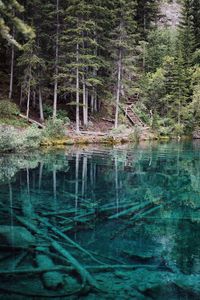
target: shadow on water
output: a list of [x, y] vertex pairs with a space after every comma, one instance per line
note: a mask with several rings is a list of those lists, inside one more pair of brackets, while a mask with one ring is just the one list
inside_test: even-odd
[[29, 154], [7, 154], [0, 157], [0, 299], [54, 298], [79, 299], [200, 299], [200, 142], [171, 143], [144, 143], [134, 147], [104, 148], [68, 148], [61, 150], [42, 151]]

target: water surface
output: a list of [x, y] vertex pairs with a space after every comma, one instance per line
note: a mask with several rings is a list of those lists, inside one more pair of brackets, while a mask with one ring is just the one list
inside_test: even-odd
[[132, 147], [106, 148], [68, 148], [61, 150], [42, 151], [29, 154], [7, 154], [1, 156], [0, 163], [0, 299], [41, 299], [54, 297], [56, 299], [200, 299], [200, 144], [196, 142], [180, 143], [173, 142], [161, 144], [155, 143], [151, 144], [147, 143]]

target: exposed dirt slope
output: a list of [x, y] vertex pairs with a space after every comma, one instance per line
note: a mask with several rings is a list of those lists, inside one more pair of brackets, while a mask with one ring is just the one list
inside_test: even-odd
[[176, 27], [179, 25], [181, 14], [181, 5], [176, 1], [178, 0], [174, 0], [170, 3], [167, 2], [169, 1], [163, 1], [160, 7], [160, 15], [159, 22], [158, 22], [161, 27], [168, 26], [175, 28]]

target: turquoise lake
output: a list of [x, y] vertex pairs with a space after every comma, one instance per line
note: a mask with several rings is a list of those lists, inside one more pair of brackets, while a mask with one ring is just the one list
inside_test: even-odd
[[144, 143], [133, 146], [123, 146], [114, 148], [104, 147], [92, 147], [45, 150], [26, 154], [6, 154], [0, 156], [0, 299], [89, 299], [115, 299], [119, 300], [128, 299], [167, 299], [200, 299], [200, 142]]

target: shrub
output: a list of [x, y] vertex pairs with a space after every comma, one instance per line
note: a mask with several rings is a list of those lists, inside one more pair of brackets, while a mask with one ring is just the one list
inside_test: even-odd
[[183, 135], [184, 133], [184, 124], [182, 124], [176, 123], [174, 126], [173, 131], [173, 135], [177, 137]]
[[119, 134], [124, 133], [125, 130], [126, 132], [127, 127], [124, 125], [120, 125], [116, 128], [113, 128], [111, 131], [112, 134]]
[[[64, 110], [58, 109], [57, 112], [57, 118], [63, 121], [67, 124], [71, 121], [70, 120], [67, 115], [67, 112]], [[45, 118], [50, 119], [53, 114], [53, 110], [52, 105], [44, 104], [43, 110], [44, 112]]]
[[65, 136], [65, 124], [63, 120], [58, 119], [52, 120], [54, 119], [50, 119], [46, 121], [45, 125], [45, 129], [43, 130], [43, 134], [45, 138], [59, 138]]
[[37, 127], [36, 125], [32, 125], [24, 131], [24, 148], [38, 148], [40, 144], [42, 137], [42, 130]]
[[1, 139], [0, 148], [0, 152], [7, 152], [30, 149], [39, 147], [41, 141], [41, 137], [42, 131], [40, 130], [35, 126], [31, 126], [25, 130], [24, 131], [20, 131], [10, 126], [2, 126], [0, 129], [0, 141]]
[[18, 135], [18, 131], [12, 127], [8, 127], [4, 126], [0, 128], [0, 142], [1, 140], [0, 147], [0, 152], [6, 152], [13, 151], [19, 148], [21, 144]]
[[2, 117], [6, 117], [4, 116], [8, 117], [14, 115], [18, 115], [19, 113], [19, 109], [17, 105], [9, 100], [1, 100], [0, 103], [0, 116]]
[[141, 128], [137, 126], [135, 126], [131, 133], [129, 135], [129, 140], [132, 142], [138, 142], [140, 138], [141, 132]]

